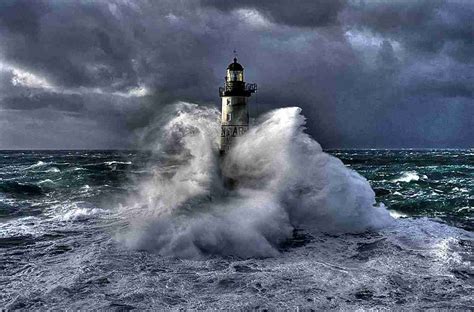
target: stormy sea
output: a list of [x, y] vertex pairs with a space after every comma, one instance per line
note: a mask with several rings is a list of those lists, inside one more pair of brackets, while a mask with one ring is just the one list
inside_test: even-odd
[[[254, 121], [251, 128], [224, 157], [218, 156], [219, 110], [178, 102], [142, 134], [143, 148], [139, 151], [0, 151], [0, 307], [9, 310], [133, 310], [225, 309], [230, 310], [347, 310], [381, 308], [408, 310], [439, 309], [474, 309], [474, 233], [474, 150], [325, 150], [305, 132], [305, 119], [300, 109], [292, 107], [272, 111]], [[224, 187], [226, 178], [234, 181], [232, 187]]]

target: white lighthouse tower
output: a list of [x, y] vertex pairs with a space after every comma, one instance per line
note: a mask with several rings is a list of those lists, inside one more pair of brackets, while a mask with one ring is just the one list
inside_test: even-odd
[[237, 62], [237, 58], [234, 58], [233, 62], [228, 66], [226, 74], [224, 87], [219, 87], [219, 93], [222, 100], [221, 131], [220, 152], [224, 153], [229, 150], [235, 138], [243, 135], [248, 130], [249, 124], [249, 114], [247, 104], [248, 99], [257, 89], [257, 85], [244, 82], [243, 67]]

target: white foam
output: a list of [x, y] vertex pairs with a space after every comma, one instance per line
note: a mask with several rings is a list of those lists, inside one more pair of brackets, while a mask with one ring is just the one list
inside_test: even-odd
[[[391, 223], [393, 219], [382, 205], [375, 206], [375, 195], [366, 179], [344, 165], [340, 160], [323, 152], [319, 144], [304, 132], [305, 119], [296, 107], [275, 110], [263, 116], [251, 130], [237, 142], [221, 164], [218, 157], [219, 111], [191, 104], [181, 103], [175, 107], [175, 114], [158, 132], [155, 150], [177, 163], [174, 174], [163, 174], [164, 170], [150, 169], [154, 174], [153, 178], [142, 185], [140, 197], [132, 199], [125, 212], [132, 223], [130, 232], [120, 237], [131, 248], [152, 249], [162, 254], [183, 257], [193, 257], [208, 253], [213, 253], [246, 257], [277, 255], [276, 245], [291, 236], [294, 227], [305, 228], [310, 231], [355, 232], [379, 228]], [[225, 176], [239, 181], [239, 187], [230, 193], [224, 189], [219, 174], [220, 169]]]
[[402, 172], [402, 175], [398, 178], [392, 180], [392, 182], [403, 182], [407, 183], [412, 181], [416, 181], [420, 180], [420, 177], [416, 171], [409, 171], [407, 172]]
[[107, 165], [109, 165], [120, 164], [130, 165], [133, 163], [130, 161], [125, 162], [117, 161], [109, 161], [104, 163]]
[[55, 173], [59, 173], [60, 171], [61, 170], [56, 167], [52, 167], [47, 170], [46, 171], [46, 172]]
[[41, 185], [46, 184], [55, 184], [55, 182], [53, 180], [49, 179], [44, 179], [46, 180], [42, 180], [37, 183]]
[[0, 223], [0, 238], [8, 238], [18, 236], [25, 236], [30, 235], [36, 237], [43, 235], [45, 233], [45, 229], [41, 225], [41, 219], [37, 217], [29, 216], [5, 221]]
[[463, 207], [459, 208], [455, 211], [459, 213], [460, 212], [464, 212], [464, 211], [469, 213], [470, 212], [474, 212], [474, 207], [468, 206]]
[[395, 210], [389, 210], [390, 215], [394, 218], [397, 219], [401, 218], [405, 218], [409, 216], [405, 214]]
[[101, 214], [105, 214], [103, 213], [107, 212], [101, 209], [95, 208], [89, 209], [91, 208], [77, 208], [72, 210], [71, 210], [58, 217], [59, 220], [64, 221], [79, 221], [86, 220]]
[[38, 161], [38, 162], [32, 165], [25, 168], [25, 170], [33, 169], [36, 168], [41, 167], [46, 165], [48, 164], [42, 161]]

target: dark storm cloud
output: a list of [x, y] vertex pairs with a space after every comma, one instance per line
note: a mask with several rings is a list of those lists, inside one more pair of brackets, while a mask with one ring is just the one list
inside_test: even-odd
[[0, 3], [0, 25], [4, 27], [13, 33], [18, 33], [26, 36], [32, 39], [36, 39], [40, 26], [39, 19], [47, 10], [47, 6], [40, 0], [33, 3], [27, 0], [20, 0], [16, 1], [12, 0], [5, 0]]
[[79, 95], [67, 95], [51, 93], [42, 93], [40, 94], [24, 96], [7, 97], [0, 101], [0, 106], [6, 109], [23, 110], [29, 110], [45, 108], [50, 108], [61, 111], [72, 112], [76, 112], [81, 111], [84, 107], [83, 98]]
[[[155, 119], [167, 104], [181, 100], [219, 106], [217, 91], [235, 47], [246, 70], [246, 80], [259, 83], [258, 101], [252, 97], [251, 110], [252, 115], [277, 107], [298, 105], [308, 118], [308, 131], [327, 147], [472, 146], [473, 113], [473, 59], [472, 20], [474, 5], [471, 1], [217, 1], [210, 0], [194, 1], [15, 1], [0, 1], [0, 111], [0, 147], [14, 146], [25, 130], [24, 146], [30, 144], [51, 147], [71, 146], [70, 133], [78, 137], [76, 147], [127, 147], [135, 140], [134, 133]], [[52, 129], [68, 126], [72, 132], [61, 131], [49, 142]], [[140, 95], [140, 89], [148, 91], [146, 96]]]
[[137, 85], [137, 76], [133, 67], [134, 41], [129, 38], [131, 30], [120, 24], [120, 20], [115, 19], [105, 3], [61, 1], [20, 1], [8, 0], [0, 4], [0, 23], [4, 26], [0, 32], [5, 43], [3, 50], [4, 57], [14, 64], [36, 69], [40, 73], [49, 78], [56, 84], [68, 87], [99, 87], [121, 89]]
[[407, 1], [365, 2], [361, 5], [352, 5], [345, 15], [347, 23], [359, 28], [367, 28], [374, 32], [399, 40], [413, 53], [440, 53], [444, 48], [450, 56], [454, 57], [459, 61], [472, 62], [474, 55], [474, 28], [473, 24], [474, 14], [474, 4], [470, 1], [455, 1], [421, 0], [419, 1]]
[[416, 85], [416, 88], [412, 88], [411, 90], [414, 94], [419, 95], [423, 95], [432, 94], [441, 98], [447, 98], [464, 97], [472, 100], [474, 93], [474, 85], [465, 83], [461, 83], [454, 81], [435, 81], [427, 79], [427, 80]]
[[204, 5], [210, 6], [226, 12], [241, 8], [247, 8], [259, 10], [264, 15], [271, 20], [275, 22], [293, 26], [314, 27], [333, 25], [337, 22], [338, 14], [347, 2], [343, 0], [301, 0], [296, 3], [290, 3], [285, 0], [262, 0], [258, 1], [246, 0], [237, 1], [229, 0], [202, 0]]

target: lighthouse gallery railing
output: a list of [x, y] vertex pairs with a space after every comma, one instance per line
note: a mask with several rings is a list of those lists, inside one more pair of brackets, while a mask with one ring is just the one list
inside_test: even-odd
[[241, 94], [245, 96], [250, 96], [251, 93], [255, 93], [257, 90], [257, 84], [255, 83], [232, 82], [227, 82], [223, 87], [219, 87], [219, 94], [222, 98], [222, 96], [237, 95]]

